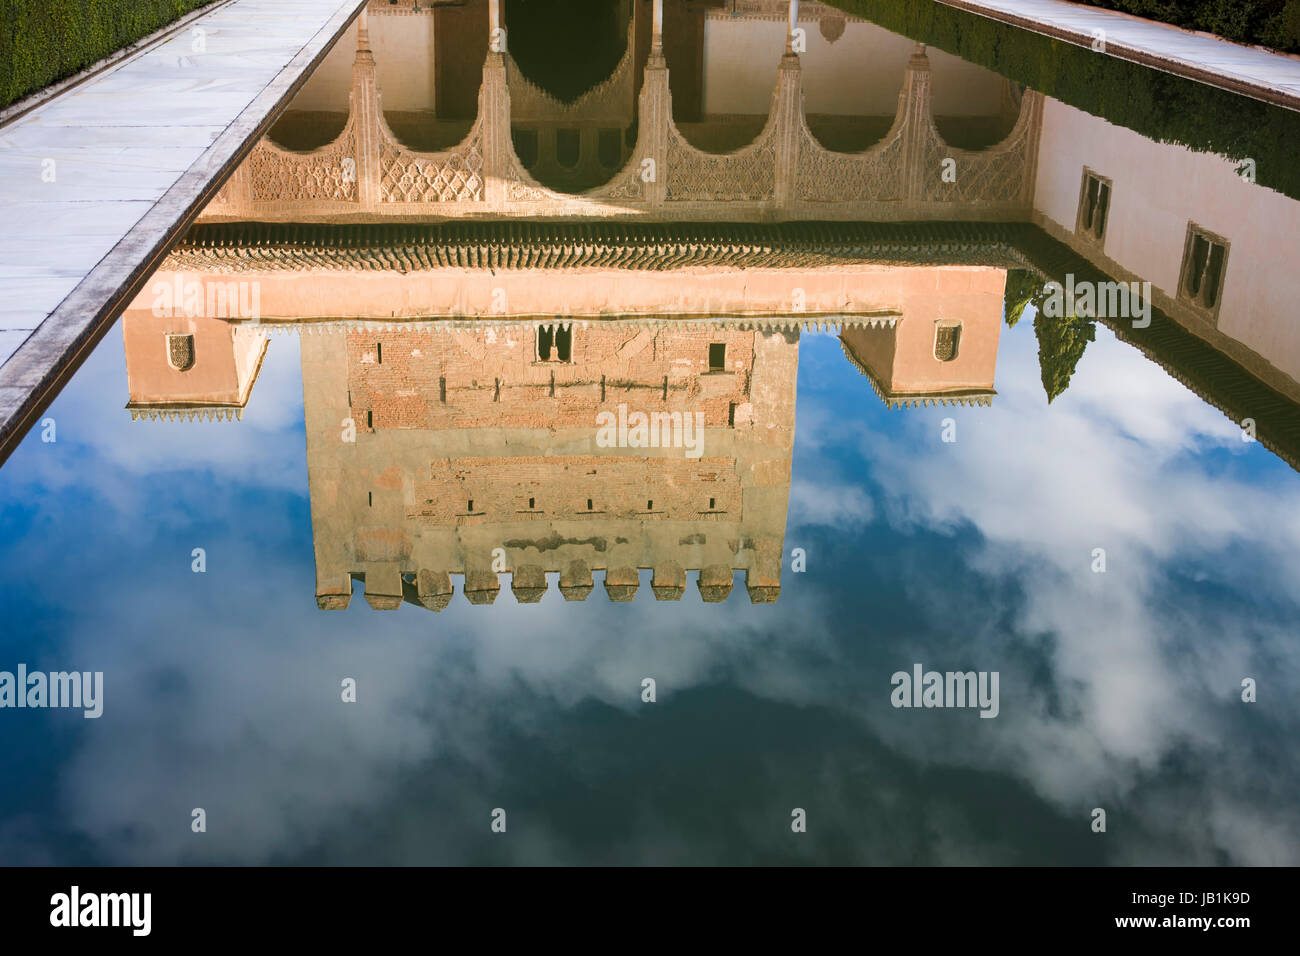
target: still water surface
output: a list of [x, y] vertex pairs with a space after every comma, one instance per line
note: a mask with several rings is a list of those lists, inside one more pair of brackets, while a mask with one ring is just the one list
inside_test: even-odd
[[[997, 371], [989, 404], [891, 408], [835, 332], [785, 332], [794, 419], [778, 598], [751, 604], [741, 574], [726, 601], [704, 602], [693, 569], [679, 600], [656, 600], [648, 566], [630, 603], [608, 600], [598, 571], [588, 600], [566, 601], [553, 572], [538, 603], [516, 602], [505, 573], [495, 602], [476, 607], [460, 592], [437, 614], [408, 597], [397, 610], [372, 610], [358, 581], [347, 609], [320, 609], [312, 508], [332, 508], [330, 467], [347, 468], [344, 449], [309, 452], [303, 377], [323, 374], [298, 334], [272, 336], [240, 422], [131, 420], [122, 330], [112, 330], [50, 408], [58, 440], [33, 431], [0, 472], [0, 669], [103, 672], [103, 716], [87, 720], [79, 710], [0, 710], [0, 860], [6, 863], [1293, 864], [1300, 862], [1300, 705], [1296, 623], [1300, 609], [1300, 478], [1285, 461], [1099, 321], [1081, 353], [1048, 341], [1032, 305], [985, 340]], [[996, 717], [982, 720], [978, 708], [896, 708], [892, 675], [922, 670], [998, 673]], [[573, 455], [572, 431], [533, 422], [528, 455]], [[413, 433], [435, 461], [446, 435]], [[1294, 268], [1300, 253], [1283, 245], [1274, 261]], [[344, 508], [328, 531], [357, 531]], [[208, 832], [191, 832], [192, 810], [202, 807]], [[794, 809], [806, 811], [807, 833], [791, 832]], [[495, 809], [506, 810], [507, 833], [491, 831]], [[1095, 808], [1106, 810], [1106, 833], [1092, 832]], [[1257, 682], [1257, 702], [1242, 702], [1246, 678]], [[347, 678], [356, 681], [355, 703], [340, 699]], [[969, 324], [961, 348], [980, 348]]]

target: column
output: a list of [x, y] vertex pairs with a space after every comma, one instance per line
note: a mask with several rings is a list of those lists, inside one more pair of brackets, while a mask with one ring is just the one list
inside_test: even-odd
[[513, 151], [510, 141], [510, 104], [505, 65], [506, 33], [502, 21], [501, 0], [489, 0], [489, 48], [486, 56], [479, 100], [479, 112], [482, 123], [484, 162], [484, 200], [489, 209], [501, 210], [507, 200], [506, 188]]
[[939, 171], [924, 168], [930, 129], [932, 125], [930, 67], [924, 44], [917, 43], [908, 64], [900, 97], [899, 110], [905, 116], [904, 141], [904, 157], [905, 195], [909, 201], [922, 201], [926, 194], [927, 176], [939, 176]]
[[356, 170], [357, 197], [361, 210], [376, 211], [380, 201], [380, 142], [379, 119], [381, 106], [377, 84], [375, 62], [370, 46], [367, 13], [363, 10], [358, 19], [357, 51], [354, 60], [351, 93], [351, 106], [356, 142]]
[[[778, 206], [785, 206], [796, 196], [803, 103], [801, 84], [801, 65], [798, 55], [791, 50], [791, 34], [788, 32], [786, 51], [781, 60], [774, 106], [776, 111], [777, 131], [775, 166], [774, 198]], [[797, 0], [791, 0], [790, 23], [794, 22]]]

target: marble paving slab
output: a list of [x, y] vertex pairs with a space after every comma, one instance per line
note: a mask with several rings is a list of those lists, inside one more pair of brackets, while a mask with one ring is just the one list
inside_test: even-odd
[[260, 137], [364, 6], [367, 0], [230, 0], [0, 127], [0, 462], [112, 322], [221, 181], [234, 170], [248, 145]]

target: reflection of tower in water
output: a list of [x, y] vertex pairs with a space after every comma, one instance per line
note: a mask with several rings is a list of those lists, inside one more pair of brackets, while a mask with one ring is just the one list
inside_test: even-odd
[[[799, 331], [717, 327], [690, 330], [648, 320], [551, 327], [486, 324], [470, 330], [436, 326], [378, 333], [354, 331], [303, 337], [302, 354], [318, 599], [321, 608], [347, 607], [353, 578], [364, 579], [366, 600], [375, 608], [395, 608], [405, 599], [439, 611], [450, 601], [452, 575], [464, 575], [464, 592], [473, 603], [492, 603], [500, 589], [498, 573], [508, 571], [518, 601], [537, 602], [555, 573], [566, 600], [583, 600], [594, 587], [593, 571], [603, 571], [605, 590], [612, 601], [631, 601], [646, 568], [656, 598], [676, 600], [685, 592], [687, 571], [699, 570], [698, 590], [707, 602], [727, 599], [736, 570], [743, 570], [752, 602], [777, 599], [789, 491]], [[705, 428], [697, 458], [684, 447], [606, 447], [597, 440], [599, 413], [618, 411], [701, 414]], [[571, 343], [567, 361], [554, 343], [562, 337]], [[355, 442], [344, 429], [355, 422]]]
[[[646, 571], [656, 598], [679, 599], [693, 570], [706, 600], [725, 600], [742, 569], [751, 600], [768, 603], [778, 597], [790, 483], [800, 333], [809, 327], [839, 333], [847, 356], [890, 405], [991, 400], [1006, 272], [995, 249], [978, 264], [879, 264], [932, 253], [864, 243], [856, 234], [814, 257], [791, 245], [789, 237], [686, 248], [680, 254], [665, 238], [576, 246], [553, 265], [549, 234], [507, 236], [496, 259], [467, 261], [461, 252], [475, 234], [351, 236], [344, 227], [309, 242], [242, 226], [197, 236], [171, 256], [158, 281], [211, 284], [257, 283], [263, 328], [300, 328], [318, 605], [344, 608], [358, 579], [371, 606], [392, 609], [406, 600], [436, 609], [447, 606], [457, 574], [472, 603], [495, 601], [505, 572], [519, 601], [537, 601], [557, 575], [565, 598], [585, 599], [599, 573], [612, 600], [630, 600]], [[124, 316], [133, 411], [164, 407], [209, 368], [240, 360], [240, 336], [262, 331], [228, 318], [178, 316], [159, 324], [144, 296]], [[641, 417], [702, 424], [702, 433], [657, 442], [637, 440], [634, 423]], [[195, 332], [186, 370], [151, 368], [169, 360], [169, 335]], [[235, 376], [243, 400], [253, 380]], [[409, 274], [389, 266], [410, 261]]]

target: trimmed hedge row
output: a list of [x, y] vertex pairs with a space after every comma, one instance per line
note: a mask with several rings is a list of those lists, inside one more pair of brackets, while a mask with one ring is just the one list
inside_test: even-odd
[[212, 0], [0, 0], [0, 108], [74, 73], [157, 30]]
[[912, 0], [827, 0], [830, 4], [894, 32], [955, 55], [1086, 112], [1160, 142], [1221, 154], [1233, 160], [1255, 159], [1257, 183], [1300, 200], [1300, 165], [1294, 158], [1295, 143], [1300, 143], [1300, 113], [1146, 67], [935, 3]]
[[1073, 0], [1080, 3], [1123, 12], [1187, 28], [1211, 33], [1236, 42], [1261, 45], [1288, 52], [1300, 52], [1300, 0]]

